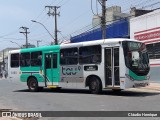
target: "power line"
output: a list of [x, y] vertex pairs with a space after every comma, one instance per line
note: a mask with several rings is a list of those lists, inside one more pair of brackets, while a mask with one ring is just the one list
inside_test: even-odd
[[61, 6], [61, 7], [65, 5], [70, 2], [70, 0], [66, 0], [66, 2], [59, 6]]
[[[101, 23], [98, 24], [91, 28], [87, 30], [82, 32], [83, 33], [79, 33], [79, 35], [85, 33], [90, 32], [90, 31], [95, 29], [95, 28], [99, 29], [97, 27], [101, 25]], [[106, 21], [106, 23], [109, 22], [117, 22], [121, 20], [130, 18], [134, 16], [135, 15], [130, 15], [130, 16], [122, 18], [116, 19], [117, 20]], [[73, 34], [72, 32], [71, 34]], [[77, 34], [76, 36], [78, 36]], [[74, 31], [74, 33], [75, 33], [75, 32]], [[68, 34], [68, 36], [69, 36], [69, 35]]]
[[17, 33], [19, 31], [17, 30], [15, 31], [14, 31], [4, 35], [1, 35], [0, 38], [3, 38], [7, 36], [10, 36]]
[[[147, 4], [154, 1], [155, 0], [150, 1], [152, 0], [148, 0], [144, 1], [133, 6], [136, 7]], [[130, 10], [131, 7], [128, 8], [122, 11], [125, 12], [127, 11]]]
[[[42, 17], [42, 19], [38, 20], [39, 17], [40, 19], [40, 16], [44, 13], [46, 9], [44, 8], [39, 14], [35, 19], [34, 17], [34, 20], [42, 22], [42, 20], [43, 19], [46, 17]], [[51, 5], [57, 1], [58, 0], [54, 0], [53, 2], [48, 5]], [[31, 27], [33, 24], [32, 22], [29, 26]], [[45, 14], [44, 14], [45, 16], [47, 15]]]
[[98, 0], [96, 0], [96, 4], [97, 14], [97, 16], [99, 12], [98, 11]]
[[61, 0], [57, 5], [58, 5], [64, 1], [65, 0]]
[[58, 0], [55, 0], [55, 1], [49, 4], [50, 5], [51, 5], [57, 1]]
[[146, 5], [145, 8], [153, 6], [159, 4], [160, 2], [157, 2], [150, 5]]
[[93, 14], [93, 15], [97, 16], [98, 14], [99, 13], [95, 14], [93, 8], [93, 0], [91, 0], [91, 10]]
[[[126, 18], [129, 18], [132, 17], [132, 15], [129, 16], [124, 18], [116, 19], [116, 20], [112, 20], [112, 21], [106, 21], [106, 22], [113, 22], [118, 20], [126, 19]], [[86, 31], [83, 31], [83, 33], [90, 31], [91, 30], [94, 29], [95, 27], [90, 28], [89, 30]], [[85, 27], [79, 30], [78, 31], [81, 31], [82, 29], [87, 28]], [[99, 26], [100, 24], [96, 25], [96, 27]], [[153, 5], [152, 3], [150, 6]], [[156, 3], [154, 3], [154, 6]], [[158, 1], [157, 3], [159, 3]], [[140, 4], [138, 4], [139, 6]], [[80, 32], [79, 34], [81, 34]], [[74, 34], [75, 32], [73, 34]], [[148, 0], [147, 0], [148, 1]], [[88, 25], [87, 25], [88, 26]], [[77, 32], [77, 31], [76, 32]]]
[[60, 41], [60, 44], [64, 42], [65, 41], [69, 41], [69, 39], [67, 40], [68, 37], [64, 37], [61, 32], [59, 32], [63, 39], [63, 40]]
[[50, 16], [54, 16], [55, 18], [55, 41], [52, 43], [55, 43], [56, 46], [58, 44], [57, 33], [58, 33], [57, 26], [57, 16], [61, 15], [59, 14], [61, 13], [57, 13], [57, 9], [61, 7], [59, 6], [46, 6], [44, 7], [49, 8], [49, 12], [47, 14]]
[[23, 32], [19, 32], [25, 35], [26, 39], [26, 48], [28, 48], [28, 34], [31, 32], [28, 32], [28, 29], [30, 28], [25, 27], [21, 26], [23, 27], [19, 27], [25, 31]]
[[[26, 40], [22, 38], [2, 38], [8, 40], [10, 41], [11, 40]], [[4, 41], [3, 39], [2, 41]]]

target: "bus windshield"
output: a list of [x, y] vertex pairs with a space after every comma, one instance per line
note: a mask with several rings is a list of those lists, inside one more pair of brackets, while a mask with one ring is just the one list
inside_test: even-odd
[[140, 76], [147, 75], [149, 72], [150, 67], [149, 66], [149, 59], [146, 48], [145, 44], [140, 42], [132, 42], [125, 41], [121, 44], [123, 44], [124, 54], [126, 66], [132, 71], [136, 74]]

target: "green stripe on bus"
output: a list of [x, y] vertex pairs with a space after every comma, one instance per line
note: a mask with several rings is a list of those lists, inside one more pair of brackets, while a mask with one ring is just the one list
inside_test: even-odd
[[20, 52], [20, 53], [27, 52], [32, 52], [41, 51], [45, 52], [46, 51], [50, 51], [50, 50], [55, 52], [60, 50], [60, 45], [55, 45], [51, 46], [45, 46], [34, 48], [21, 49]]
[[129, 74], [134, 80], [141, 81], [146, 80], [146, 76], [139, 76], [135, 74], [135, 73], [130, 70], [129, 69]]

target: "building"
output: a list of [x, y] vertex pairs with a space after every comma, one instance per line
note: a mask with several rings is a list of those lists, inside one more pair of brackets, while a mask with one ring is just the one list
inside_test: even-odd
[[131, 8], [130, 13], [130, 18], [132, 18], [140, 16], [148, 13], [154, 11], [152, 10], [146, 10], [140, 9], [136, 9], [136, 7], [132, 7], [134, 8]]
[[[35, 48], [36, 46], [32, 44], [28, 43], [28, 48]], [[25, 44], [21, 46], [22, 50], [24, 48], [26, 48], [26, 44]]]
[[[106, 9], [106, 25], [112, 24], [113, 23], [118, 20], [129, 17], [130, 15], [131, 14], [123, 13], [121, 11], [121, 7], [119, 6], [112, 6], [114, 7], [110, 7]], [[99, 17], [103, 15], [100, 14], [98, 15], [94, 15], [92, 19], [92, 26], [93, 28], [97, 28], [101, 27], [101, 17]]]
[[[106, 38], [129, 38], [129, 20], [127, 19], [123, 19], [121, 20], [120, 20], [106, 26]], [[95, 29], [91, 31], [85, 32], [76, 36], [72, 37], [71, 38], [71, 43], [81, 42], [85, 41], [89, 41], [102, 39], [102, 29], [100, 28], [96, 28], [98, 29]]]
[[137, 39], [145, 43], [147, 47], [148, 52], [150, 60], [150, 67], [151, 65], [150, 74], [150, 80], [158, 81], [159, 83], [160, 77], [159, 73], [160, 71], [160, 9], [158, 9], [151, 12], [138, 17], [132, 18], [130, 21], [130, 37], [133, 38]]
[[[153, 59], [158, 59], [156, 60], [160, 59], [160, 13], [160, 9], [158, 10], [156, 10], [152, 12], [145, 14], [141, 16], [130, 19], [130, 37], [141, 41], [145, 43], [147, 46], [148, 51], [150, 59], [151, 59], [151, 64]], [[154, 62], [153, 64], [158, 64]], [[160, 60], [159, 61], [159, 66], [160, 64]]]
[[[106, 22], [107, 20], [106, 27], [106, 38], [130, 38], [130, 19], [135, 17], [143, 15], [147, 13], [152, 12], [152, 10], [148, 10], [136, 9], [135, 7], [131, 8], [130, 13], [131, 14], [122, 13], [121, 11], [121, 7], [117, 6], [112, 6], [114, 7], [107, 8], [106, 17]], [[71, 43], [86, 41], [97, 40], [102, 39], [102, 32], [100, 22], [101, 22], [100, 15], [96, 15], [98, 16], [93, 16], [92, 27], [94, 29], [71, 37]]]

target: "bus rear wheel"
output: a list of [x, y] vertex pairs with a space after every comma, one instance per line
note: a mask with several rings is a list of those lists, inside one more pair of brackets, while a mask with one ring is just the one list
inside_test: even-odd
[[92, 77], [90, 80], [89, 86], [89, 90], [90, 90], [92, 94], [97, 94], [101, 93], [102, 89], [102, 85], [100, 81], [97, 77]]
[[39, 89], [37, 80], [35, 78], [31, 77], [28, 82], [28, 87], [30, 92], [37, 92], [38, 90]]

